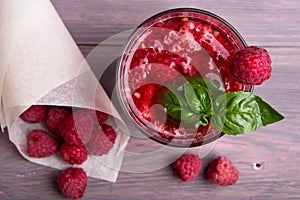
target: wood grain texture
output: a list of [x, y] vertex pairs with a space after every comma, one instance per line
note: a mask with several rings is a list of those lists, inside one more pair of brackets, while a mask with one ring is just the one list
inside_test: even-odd
[[74, 0], [68, 1], [52, 0], [57, 10], [74, 37], [78, 44], [97, 44], [112, 35], [135, 27], [153, 14], [167, 9], [179, 7], [195, 7], [210, 11], [220, 16], [232, 24], [244, 37], [249, 44], [256, 44], [266, 46], [300, 46], [299, 28], [300, 22], [300, 2], [292, 0], [279, 0], [275, 1], [269, 0], [263, 1], [257, 0], [242, 2], [238, 0], [216, 1], [195, 0], [183, 1], [174, 0], [158, 1], [139, 1], [135, 0], [119, 1]]
[[[133, 28], [148, 17], [155, 13], [169, 8], [180, 7], [198, 7], [215, 13], [227, 20], [243, 35], [248, 44], [264, 46], [269, 50], [273, 61], [273, 77], [263, 85], [255, 88], [255, 93], [261, 96], [278, 110], [286, 117], [284, 121], [264, 127], [253, 133], [235, 137], [225, 136], [218, 141], [213, 150], [203, 160], [203, 166], [218, 155], [226, 155], [233, 160], [240, 172], [240, 178], [237, 184], [229, 187], [220, 187], [210, 184], [201, 174], [193, 183], [183, 183], [174, 176], [171, 167], [166, 167], [152, 172], [142, 173], [135, 173], [121, 172], [116, 184], [90, 178], [84, 199], [101, 199], [112, 200], [123, 199], [134, 200], [147, 199], [152, 200], [175, 199], [202, 199], [223, 200], [232, 199], [243, 200], [247, 199], [264, 200], [300, 199], [300, 156], [300, 106], [299, 102], [300, 96], [300, 55], [300, 2], [293, 0], [238, 1], [240, 0], [216, 1], [199, 0], [187, 1], [174, 0], [160, 1], [156, 0], [148, 1], [129, 0], [125, 1], [73, 0], [52, 0], [53, 3], [84, 55], [88, 55], [98, 43], [117, 33]], [[6, 132], [0, 135], [0, 199], [6, 200], [23, 199], [65, 199], [57, 190], [55, 183], [55, 177], [58, 171], [54, 169], [30, 163], [21, 156], [10, 142]], [[143, 140], [130, 140], [128, 150], [147, 148], [151, 142]], [[254, 163], [261, 163], [263, 167], [260, 171], [253, 168]], [[131, 163], [133, 167], [139, 163]]]

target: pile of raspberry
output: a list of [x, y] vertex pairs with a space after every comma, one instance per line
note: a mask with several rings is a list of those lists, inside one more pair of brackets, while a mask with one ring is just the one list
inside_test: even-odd
[[[31, 130], [28, 134], [28, 139], [26, 152], [28, 156], [36, 158], [43, 158], [51, 156], [57, 156], [72, 166], [61, 172], [57, 177], [57, 183], [63, 195], [69, 198], [74, 199], [81, 198], [85, 191], [87, 184], [87, 176], [85, 171], [79, 166], [82, 164], [88, 159], [89, 153], [95, 156], [101, 156], [109, 153], [113, 146], [117, 136], [115, 131], [110, 125], [106, 124], [109, 116], [105, 113], [99, 111], [88, 109], [67, 107], [63, 106], [32, 105], [20, 115], [20, 118], [27, 123], [44, 123], [46, 129], [37, 129]], [[72, 165], [80, 165], [76, 167]]]

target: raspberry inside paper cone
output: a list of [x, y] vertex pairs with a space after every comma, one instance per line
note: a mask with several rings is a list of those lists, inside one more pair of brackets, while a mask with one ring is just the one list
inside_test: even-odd
[[[47, 157], [55, 154], [58, 149], [58, 141], [62, 142], [59, 152], [62, 159], [72, 165], [75, 164], [79, 165], [86, 161], [88, 156], [88, 151], [95, 156], [101, 156], [109, 153], [115, 142], [117, 135], [113, 127], [105, 123], [108, 119], [108, 114], [102, 112], [89, 109], [75, 109], [74, 113], [71, 112], [73, 108], [62, 106], [43, 106], [33, 105], [21, 114], [20, 118], [26, 122], [31, 123], [38, 123], [44, 120], [48, 132], [40, 130], [34, 130], [29, 133], [28, 140], [27, 154], [31, 157]], [[39, 119], [34, 122], [27, 119]], [[45, 111], [45, 113], [41, 117], [41, 111]]]

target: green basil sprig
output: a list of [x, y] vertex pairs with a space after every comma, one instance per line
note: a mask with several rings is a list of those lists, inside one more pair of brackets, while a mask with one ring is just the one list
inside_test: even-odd
[[261, 98], [253, 93], [240, 91], [238, 92], [224, 92], [223, 88], [216, 82], [208, 79], [199, 78], [184, 84], [182, 92], [168, 92], [165, 96], [163, 103], [167, 111], [168, 115], [175, 119], [180, 120], [185, 123], [194, 125], [197, 124], [204, 126], [211, 122], [212, 126], [225, 133], [231, 135], [241, 134], [254, 131], [259, 128], [284, 119], [284, 117]]
[[209, 119], [212, 114], [214, 114], [213, 109], [212, 99], [211, 98], [209, 92], [205, 87], [194, 85], [188, 84], [190, 83], [185, 83], [183, 89], [184, 87], [184, 96], [189, 107], [189, 109], [199, 116], [198, 123], [198, 124], [202, 125], [206, 125], [209, 123]]

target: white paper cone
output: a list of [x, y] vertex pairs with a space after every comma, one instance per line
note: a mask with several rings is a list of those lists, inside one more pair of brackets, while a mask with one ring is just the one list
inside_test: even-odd
[[30, 106], [36, 104], [69, 106], [96, 109], [112, 115], [108, 123], [114, 126], [118, 134], [114, 147], [106, 156], [96, 157], [89, 156], [88, 160], [82, 165], [89, 176], [110, 181], [116, 181], [123, 157], [123, 153], [129, 137], [121, 133], [121, 129], [117, 128], [116, 122], [120, 125], [122, 121], [100, 84], [86, 62], [84, 62], [84, 58], [49, 0], [0, 0], [0, 61], [0, 91], [2, 104], [0, 117], [2, 129], [7, 125], [10, 139], [16, 146], [21, 154], [27, 159], [33, 162], [60, 169], [63, 169], [69, 166], [56, 155], [47, 158], [39, 159], [26, 156], [27, 140], [27, 135], [30, 130], [37, 128], [45, 128], [40, 124], [29, 124], [22, 121], [18, 116]]

